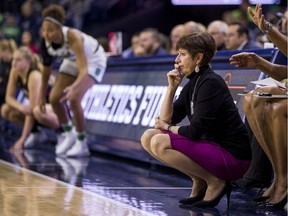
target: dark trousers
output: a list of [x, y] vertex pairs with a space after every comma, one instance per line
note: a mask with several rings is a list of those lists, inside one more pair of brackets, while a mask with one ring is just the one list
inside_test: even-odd
[[252, 157], [251, 163], [249, 168], [243, 177], [243, 178], [263, 183], [264, 185], [268, 185], [272, 180], [272, 176], [273, 172], [271, 164], [267, 156], [263, 150], [262, 149], [252, 131], [250, 125], [249, 125], [247, 120], [245, 120], [245, 122], [249, 135], [251, 143]]

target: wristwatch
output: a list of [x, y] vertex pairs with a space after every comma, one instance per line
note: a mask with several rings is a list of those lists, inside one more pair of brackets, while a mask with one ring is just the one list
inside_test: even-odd
[[265, 29], [262, 31], [266, 34], [267, 34], [272, 30], [273, 26], [270, 22], [266, 21], [265, 22]]

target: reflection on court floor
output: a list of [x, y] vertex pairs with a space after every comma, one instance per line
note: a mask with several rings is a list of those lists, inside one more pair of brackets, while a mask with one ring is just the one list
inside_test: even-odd
[[287, 216], [287, 211], [255, 207], [251, 201], [254, 196], [258, 193], [259, 189], [246, 190], [239, 188], [234, 188], [231, 195], [229, 210], [225, 196], [215, 208], [202, 209], [189, 206], [179, 206], [178, 200], [190, 196], [192, 183], [190, 179], [175, 170], [162, 166], [151, 166], [146, 163], [93, 152], [90, 157], [77, 159], [56, 157], [52, 146], [48, 144], [36, 149], [28, 149], [19, 154], [12, 153], [8, 150], [11, 145], [11, 140], [4, 138], [0, 133], [0, 216], [40, 216], [44, 215], [51, 216], [73, 215], [102, 216], [132, 216], [137, 215], [177, 216], [203, 216], [223, 215], [236, 216], [243, 215], [248, 216], [261, 215], [274, 216]]
[[65, 183], [57, 180], [8, 163], [1, 160], [0, 163], [0, 190], [2, 195], [0, 201], [2, 207], [0, 209], [0, 215], [27, 215], [31, 216], [36, 215], [97, 215], [101, 216], [114, 215], [132, 215], [130, 216], [154, 215], [147, 212], [143, 211], [122, 203], [105, 197], [98, 194], [87, 191], [70, 184]]

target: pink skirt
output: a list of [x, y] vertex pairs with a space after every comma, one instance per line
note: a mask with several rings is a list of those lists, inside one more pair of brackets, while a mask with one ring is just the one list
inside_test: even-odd
[[245, 174], [249, 167], [251, 160], [241, 160], [237, 159], [226, 150], [219, 145], [219, 144], [203, 140], [195, 141], [189, 139], [183, 136], [165, 131], [162, 131], [170, 136], [172, 148], [182, 153], [198, 164], [209, 172], [218, 177], [225, 180], [230, 181], [236, 180], [240, 178]]

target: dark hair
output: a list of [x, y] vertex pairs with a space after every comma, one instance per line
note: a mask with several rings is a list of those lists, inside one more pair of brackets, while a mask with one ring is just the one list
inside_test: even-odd
[[198, 33], [194, 33], [181, 37], [178, 41], [176, 47], [177, 51], [179, 49], [184, 49], [188, 51], [191, 55], [193, 59], [197, 53], [203, 53], [203, 58], [200, 64], [201, 66], [209, 64], [211, 60], [215, 54], [216, 50], [216, 46], [214, 38], [208, 33], [206, 32], [196, 32]]
[[229, 26], [235, 25], [238, 26], [237, 32], [240, 37], [242, 35], [245, 34], [247, 35], [247, 39], [249, 39], [249, 31], [247, 27], [240, 22], [232, 22]]
[[59, 5], [55, 4], [52, 4], [50, 5], [46, 8], [43, 10], [42, 15], [43, 18], [48, 17], [54, 18], [55, 19], [61, 23], [62, 24], [64, 24], [65, 18], [65, 11], [63, 7]]

